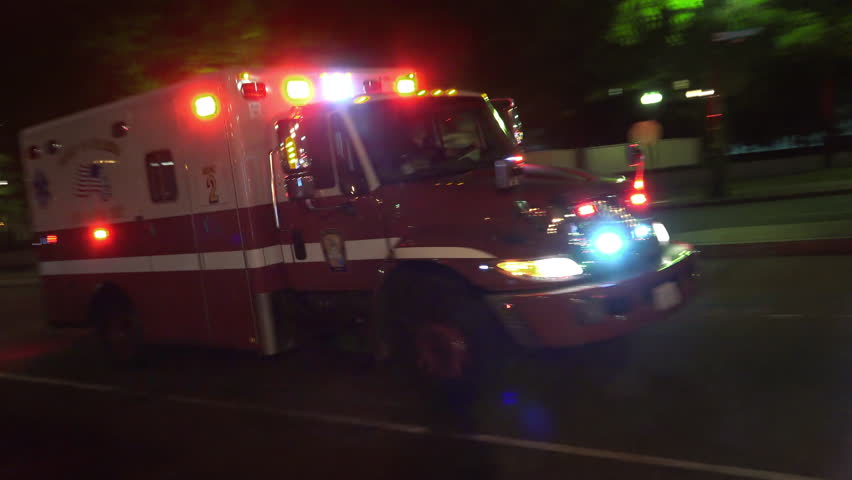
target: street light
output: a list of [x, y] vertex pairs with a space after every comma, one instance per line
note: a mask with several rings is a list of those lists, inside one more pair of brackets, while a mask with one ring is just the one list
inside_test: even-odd
[[648, 92], [643, 94], [640, 99], [641, 104], [645, 105], [654, 104], [661, 102], [664, 96], [659, 92], [653, 91], [655, 92]]
[[715, 90], [710, 89], [708, 90], [690, 90], [685, 92], [685, 97], [688, 98], [702, 97], [711, 96], [715, 94]]

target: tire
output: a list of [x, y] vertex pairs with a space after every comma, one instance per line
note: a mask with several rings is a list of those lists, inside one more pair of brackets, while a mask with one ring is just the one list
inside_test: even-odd
[[95, 322], [104, 353], [109, 362], [120, 367], [129, 367], [140, 366], [144, 359], [144, 352], [141, 328], [136, 314], [129, 301], [122, 299], [114, 298], [99, 302], [95, 310]]
[[478, 293], [462, 280], [448, 274], [433, 272], [408, 272], [391, 279], [392, 287], [386, 293], [384, 316], [390, 338], [391, 361], [398, 362], [404, 367], [404, 371], [422, 385], [432, 389], [479, 388], [493, 380], [501, 371], [504, 340], [501, 327]]

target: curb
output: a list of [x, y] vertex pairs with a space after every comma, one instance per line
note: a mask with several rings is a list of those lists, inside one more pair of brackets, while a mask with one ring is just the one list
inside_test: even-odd
[[852, 238], [833, 238], [829, 239], [821, 239], [790, 241], [731, 244], [695, 245], [703, 258], [749, 257], [790, 256], [852, 255]]
[[852, 194], [852, 188], [848, 189], [834, 190], [820, 192], [806, 192], [760, 197], [734, 198], [713, 200], [712, 199], [681, 203], [672, 204], [660, 203], [652, 203], [651, 207], [658, 210], [663, 209], [672, 209], [696, 207], [709, 206], [719, 206], [784, 200], [805, 198]]

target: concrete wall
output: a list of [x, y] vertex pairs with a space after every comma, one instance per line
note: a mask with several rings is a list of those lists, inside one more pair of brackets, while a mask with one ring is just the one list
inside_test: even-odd
[[702, 148], [700, 139], [696, 138], [679, 138], [662, 140], [650, 149], [650, 154], [646, 160], [646, 169], [654, 169], [687, 166], [698, 166], [701, 160]]
[[528, 163], [569, 168], [574, 168], [578, 167], [576, 150], [570, 149], [554, 149], [552, 150], [547, 150], [531, 151], [524, 154], [525, 158]]
[[[627, 151], [628, 144], [619, 144], [586, 148], [581, 154], [576, 149], [567, 149], [532, 151], [525, 153], [528, 163], [567, 167], [578, 167], [578, 155], [585, 155], [585, 169], [591, 172], [604, 175], [629, 171]], [[695, 138], [671, 139], [662, 140], [646, 152], [646, 169], [652, 169], [691, 166], [696, 166], [700, 163], [701, 149], [700, 139]]]

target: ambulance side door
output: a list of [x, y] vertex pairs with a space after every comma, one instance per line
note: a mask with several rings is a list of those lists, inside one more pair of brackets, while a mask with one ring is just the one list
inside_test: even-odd
[[373, 288], [378, 278], [378, 271], [389, 250], [381, 214], [380, 200], [369, 188], [365, 173], [365, 160], [358, 152], [353, 141], [354, 134], [340, 112], [324, 112], [309, 129], [315, 137], [311, 144], [311, 172], [318, 189], [311, 200], [291, 200], [286, 218], [290, 220], [286, 228], [294, 262], [289, 266], [291, 271], [290, 279], [295, 289], [302, 291], [367, 291]]

